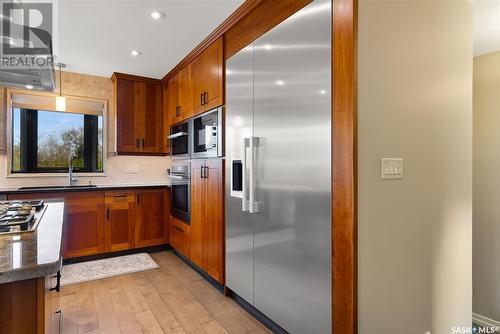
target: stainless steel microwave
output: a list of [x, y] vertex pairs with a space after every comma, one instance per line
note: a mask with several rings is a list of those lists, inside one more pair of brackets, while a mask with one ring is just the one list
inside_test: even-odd
[[191, 124], [191, 148], [190, 152], [192, 158], [204, 158], [223, 157], [223, 151], [223, 107], [218, 107], [220, 108], [213, 109], [198, 116], [194, 117], [190, 120]]
[[189, 159], [191, 155], [190, 151], [191, 147], [192, 124], [191, 119], [183, 122], [172, 125], [170, 129], [170, 134], [167, 138], [170, 140], [171, 152], [171, 157], [177, 159]]

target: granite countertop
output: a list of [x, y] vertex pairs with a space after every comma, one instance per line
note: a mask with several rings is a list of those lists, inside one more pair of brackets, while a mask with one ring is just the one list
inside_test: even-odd
[[128, 189], [145, 188], [170, 187], [170, 182], [163, 182], [161, 183], [151, 183], [129, 184], [108, 184], [87, 186], [85, 185], [77, 185], [72, 187], [64, 186], [65, 185], [57, 186], [51, 186], [47, 185], [35, 186], [28, 188], [0, 188], [0, 195], [19, 194], [43, 193], [56, 192], [72, 192], [93, 191], [116, 190]]
[[61, 268], [62, 260], [62, 240], [64, 217], [64, 201], [60, 200], [49, 200], [45, 202], [47, 207], [36, 230], [32, 232], [28, 232], [13, 234], [0, 234], [0, 284], [52, 275], [56, 274]]

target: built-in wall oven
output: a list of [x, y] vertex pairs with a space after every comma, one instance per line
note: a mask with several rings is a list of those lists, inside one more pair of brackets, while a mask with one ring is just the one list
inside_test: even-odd
[[190, 224], [190, 211], [191, 207], [190, 202], [190, 195], [191, 191], [190, 186], [190, 161], [177, 161], [172, 164], [171, 169], [168, 169], [168, 175], [171, 181], [171, 215], [188, 224]]
[[188, 120], [171, 126], [170, 130], [170, 134], [167, 138], [170, 140], [171, 150], [171, 157], [177, 159], [189, 159], [190, 157], [192, 125], [192, 122]]
[[202, 158], [221, 157], [223, 154], [223, 146], [222, 142], [223, 138], [223, 127], [222, 123], [223, 115], [223, 106], [209, 111], [196, 117], [191, 120], [192, 124], [191, 157], [194, 158]]

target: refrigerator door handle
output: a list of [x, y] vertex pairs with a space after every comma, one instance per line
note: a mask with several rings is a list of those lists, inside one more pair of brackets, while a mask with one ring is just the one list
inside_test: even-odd
[[247, 183], [246, 177], [247, 163], [247, 148], [249, 147], [250, 139], [251, 138], [243, 138], [242, 141], [242, 152], [241, 156], [242, 166], [242, 211], [244, 212], [249, 211], [248, 204]]
[[256, 182], [255, 167], [256, 161], [253, 161], [256, 159], [255, 154], [255, 149], [259, 144], [259, 137], [249, 137], [249, 159], [248, 163], [249, 167], [249, 213], [256, 213], [260, 212], [259, 208], [261, 207], [260, 203], [256, 202], [256, 195], [255, 186]]

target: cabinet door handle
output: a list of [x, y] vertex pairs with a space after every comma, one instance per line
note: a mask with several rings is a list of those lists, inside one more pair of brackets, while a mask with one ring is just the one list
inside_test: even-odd
[[139, 148], [139, 143], [140, 141], [138, 137], [136, 140], [136, 148]]
[[108, 207], [106, 215], [107, 218], [105, 219], [109, 220], [110, 218], [110, 210]]
[[145, 139], [143, 137], [141, 142], [142, 144], [142, 148], [144, 148], [145, 143]]
[[200, 95], [200, 104], [203, 105], [204, 105], [204, 95], [202, 92]]
[[209, 176], [209, 167], [207, 166], [205, 166], [205, 170], [204, 175], [205, 173], [205, 178], [207, 178], [208, 180]]
[[50, 288], [49, 291], [53, 291], [60, 292], [61, 275], [60, 271], [58, 271], [56, 275], [57, 276], [52, 276], [57, 278], [56, 286], [54, 288]]
[[181, 108], [182, 107], [178, 106], [176, 108], [176, 117], [182, 116], [181, 115]]
[[206, 91], [203, 93], [204, 97], [204, 104], [208, 104], [208, 93]]
[[200, 178], [203, 178], [204, 177], [203, 172], [203, 166], [201, 166], [200, 169]]
[[174, 229], [178, 231], [183, 233], [184, 231], [184, 230], [176, 226], [174, 226]]
[[59, 318], [58, 327], [59, 329], [58, 334], [61, 334], [62, 333], [63, 323], [63, 311], [64, 310], [60, 309], [55, 313], [59, 314]]
[[140, 204], [140, 195], [137, 195], [137, 204]]

